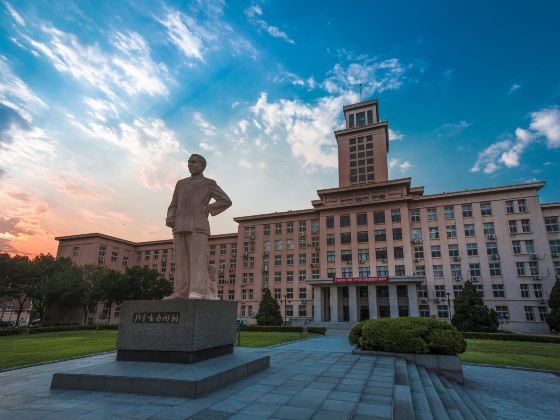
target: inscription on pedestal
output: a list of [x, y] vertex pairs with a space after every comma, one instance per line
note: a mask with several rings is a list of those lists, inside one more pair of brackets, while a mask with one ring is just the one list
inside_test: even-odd
[[132, 323], [180, 323], [180, 312], [134, 312]]

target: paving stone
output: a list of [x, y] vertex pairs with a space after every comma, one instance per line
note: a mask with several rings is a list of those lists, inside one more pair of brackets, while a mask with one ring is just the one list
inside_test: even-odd
[[346, 414], [341, 412], [324, 410], [318, 410], [312, 418], [314, 420], [345, 420], [350, 419], [351, 415], [350, 414]]
[[310, 408], [299, 407], [291, 406], [287, 405], [287, 406], [282, 407], [272, 415], [277, 418], [289, 419], [294, 420], [299, 420], [308, 419], [312, 417], [315, 411], [314, 409]]
[[328, 398], [331, 400], [350, 401], [355, 402], [359, 400], [360, 398], [360, 393], [356, 392], [334, 391], [333, 391], [329, 394]]
[[391, 419], [392, 417], [392, 409], [391, 405], [381, 404], [375, 404], [360, 402], [357, 407], [356, 414], [361, 415], [373, 416]]
[[314, 398], [299, 396], [293, 396], [288, 402], [289, 405], [293, 406], [310, 408], [314, 408], [314, 409], [318, 407], [323, 403], [324, 399]]
[[321, 410], [333, 411], [337, 411], [350, 414], [352, 413], [357, 403], [351, 401], [331, 400], [326, 400], [321, 406]]

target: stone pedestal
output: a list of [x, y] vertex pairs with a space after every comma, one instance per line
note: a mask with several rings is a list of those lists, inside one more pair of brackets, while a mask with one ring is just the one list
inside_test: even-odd
[[199, 299], [201, 300], [148, 300], [126, 301], [121, 306], [119, 329], [117, 341], [117, 361], [136, 361], [182, 363], [193, 363], [233, 352], [236, 330], [237, 302], [231, 302]]

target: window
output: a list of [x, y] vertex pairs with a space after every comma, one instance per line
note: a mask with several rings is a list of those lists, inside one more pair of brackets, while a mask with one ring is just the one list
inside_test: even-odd
[[492, 215], [492, 211], [491, 202], [484, 202], [480, 204], [481, 214], [483, 216], [490, 216]]
[[441, 265], [433, 265], [433, 274], [434, 278], [443, 278], [443, 266]]
[[423, 247], [421, 246], [415, 246], [414, 249], [414, 258], [419, 260], [424, 258], [424, 254]]
[[419, 313], [421, 317], [430, 317], [430, 309], [429, 305], [424, 304], [420, 304], [422, 305], [419, 305]]
[[235, 298], [235, 290], [228, 290], [228, 300], [233, 301]]
[[505, 298], [504, 284], [492, 284], [493, 296], [496, 298]]
[[402, 229], [400, 228], [393, 228], [392, 231], [393, 240], [402, 240]]
[[516, 262], [516, 267], [517, 275], [520, 276], [525, 276], [526, 274], [525, 263], [523, 262]]
[[466, 224], [465, 223], [464, 228], [465, 237], [471, 237], [475, 236], [475, 228], [474, 224]]
[[387, 258], [387, 248], [383, 247], [384, 248], [376, 248], [375, 251], [376, 255], [376, 259], [386, 260]]
[[529, 219], [523, 219], [521, 220], [521, 224], [522, 232], [525, 233], [529, 233], [531, 232], [530, 221]]
[[543, 292], [543, 288], [541, 284], [533, 284], [533, 286], [535, 298], [540, 299], [544, 298]]
[[327, 238], [326, 236], [327, 241], [327, 245], [335, 245], [335, 235], [333, 234], [327, 234]]
[[312, 234], [315, 234], [319, 232], [319, 220], [311, 220], [311, 230]]
[[528, 321], [533, 321], [535, 320], [534, 311], [532, 306], [524, 306], [524, 309], [527, 322]]
[[333, 263], [337, 260], [336, 259], [335, 251], [327, 251], [327, 262], [332, 263]]
[[141, 251], [137, 251], [136, 253], [136, 257], [138, 258], [136, 258], [138, 262], [141, 261], [141, 257], [142, 253]]
[[459, 257], [459, 249], [458, 244], [449, 244], [448, 247], [448, 252], [450, 257]]
[[293, 282], [294, 276], [294, 275], [293, 271], [287, 271], [286, 274], [286, 281], [289, 282]]
[[359, 269], [359, 276], [362, 277], [369, 277], [370, 275], [370, 268], [368, 267], [360, 266]]
[[509, 310], [508, 306], [496, 306], [496, 311], [498, 316], [498, 320], [501, 321], [508, 321], [510, 318]]
[[428, 208], [427, 211], [428, 221], [437, 221], [437, 212], [436, 208]]
[[523, 298], [528, 298], [530, 297], [529, 286], [528, 284], [520, 284], [520, 290], [522, 299]]
[[395, 268], [395, 275], [398, 276], [405, 276], [405, 266], [403, 265], [396, 265]]
[[554, 261], [554, 265], [555, 273], [556, 275], [560, 275], [560, 261]]
[[438, 317], [439, 318], [449, 318], [449, 314], [448, 307], [447, 305], [437, 305]]
[[[98, 256], [98, 262], [100, 263], [104, 263], [105, 259], [106, 250], [106, 246], [102, 245], [99, 247]], [[147, 252], [149, 252], [148, 250]]]
[[494, 223], [492, 222], [486, 222], [488, 223], [483, 223], [483, 231], [485, 236], [489, 238], [495, 238], [495, 230]]
[[417, 265], [419, 266], [415, 266], [414, 273], [415, 276], [425, 276], [426, 274], [425, 270], [425, 266], [423, 265]]
[[517, 240], [513, 240], [515, 241], [512, 241], [512, 246], [513, 254], [521, 254], [521, 241]]
[[392, 209], [391, 212], [391, 219], [392, 223], [400, 223], [401, 221], [401, 216], [400, 209]]
[[281, 282], [281, 272], [277, 271], [274, 274], [274, 281], [277, 282]]
[[292, 239], [287, 239], [286, 244], [286, 249], [289, 250], [293, 250], [294, 248], [294, 240]]
[[351, 233], [349, 232], [345, 232], [347, 233], [342, 233], [340, 234], [341, 244], [350, 244], [351, 242]]
[[394, 247], [394, 258], [397, 259], [403, 259], [404, 257], [404, 248], [401, 246], [396, 246], [398, 247]]
[[513, 201], [507, 201], [506, 200], [505, 205], [506, 214], [513, 214], [514, 212], [514, 205]]
[[305, 304], [301, 304], [299, 305], [298, 306], [298, 314], [300, 317], [304, 317], [308, 315], [307, 314], [306, 305]]
[[463, 289], [463, 285], [454, 285], [453, 288], [453, 293], [454, 297], [456, 297], [461, 293]]
[[528, 254], [535, 254], [535, 250], [534, 241], [532, 240], [525, 240], [524, 242], [527, 255]]
[[[349, 128], [354, 128], [355, 126], [355, 118], [354, 114], [349, 114], [348, 127]], [[354, 140], [356, 139], [351, 139]]]
[[410, 212], [411, 222], [420, 222], [420, 210], [418, 209], [411, 209]]
[[387, 266], [377, 266], [376, 268], [377, 276], [382, 277], [387, 276], [389, 275], [388, 268]]
[[298, 260], [300, 265], [305, 265], [306, 263], [306, 257], [307, 257], [306, 253], [301, 253], [299, 254], [299, 258]]
[[538, 276], [540, 275], [539, 266], [537, 261], [530, 261], [529, 264], [529, 271], [531, 276]]
[[275, 240], [275, 250], [277, 251], [281, 251], [282, 249], [282, 240]]
[[374, 235], [375, 241], [386, 241], [386, 229], [376, 229], [378, 230], [374, 230]]
[[345, 278], [351, 278], [353, 276], [352, 273], [352, 268], [350, 267], [343, 267], [342, 270], [342, 277]]
[[462, 277], [462, 269], [460, 264], [451, 264], [450, 267], [453, 280], [454, 279], [461, 279]]
[[[216, 255], [216, 245], [210, 245], [210, 255], [212, 256]], [[147, 251], [145, 252], [146, 256], [145, 260], [149, 260], [149, 257], [150, 251]]]
[[498, 250], [497, 243], [495, 242], [488, 242], [487, 241], [486, 246], [487, 255], [492, 256], [498, 256]]
[[509, 230], [510, 234], [517, 234], [518, 232], [517, 221], [515, 220], [509, 220], [508, 222]]
[[553, 217], [544, 217], [546, 230], [548, 232], [559, 232], [560, 228], [559, 217], [555, 216], [551, 216]]
[[439, 239], [439, 231], [438, 227], [429, 227], [429, 238], [432, 239]]
[[111, 262], [116, 262], [118, 258], [118, 252], [113, 251], [111, 254]]
[[361, 213], [356, 215], [356, 224], [359, 226], [363, 226], [368, 224], [367, 217], [367, 213]]
[[469, 266], [469, 273], [471, 278], [477, 278], [481, 276], [480, 265], [479, 263], [470, 263]]
[[456, 226], [454, 225], [450, 225], [446, 227], [447, 238], [456, 238], [457, 236]]
[[350, 215], [340, 215], [339, 221], [340, 223], [340, 227], [347, 227], [351, 226], [351, 224]]
[[560, 256], [560, 240], [556, 239], [557, 240], [550, 240], [549, 243], [552, 257], [556, 257]]
[[441, 258], [441, 249], [440, 245], [432, 245], [431, 248], [431, 254], [432, 258]]
[[366, 123], [366, 119], [365, 112], [358, 112], [355, 114], [356, 118], [356, 126], [359, 127], [364, 126]]
[[332, 278], [336, 277], [336, 269], [334, 268], [328, 268], [327, 271], [327, 278], [332, 279]]
[[422, 232], [420, 228], [414, 228], [411, 230], [411, 234], [413, 242], [417, 243], [421, 243], [422, 241]]
[[385, 222], [385, 214], [382, 210], [381, 212], [374, 212], [373, 214], [374, 224], [384, 224]]
[[524, 213], [528, 212], [526, 200], [524, 199], [519, 199], [518, 201], [517, 199], [518, 208], [518, 212], [520, 213]]
[[276, 223], [275, 226], [275, 234], [278, 235], [282, 234], [282, 223]]
[[282, 256], [280, 255], [275, 255], [274, 258], [274, 265], [276, 266], [280, 266], [282, 263]]
[[478, 296], [484, 297], [484, 288], [482, 284], [478, 284], [474, 285], [475, 291], [480, 295]]
[[546, 306], [538, 306], [538, 310], [539, 316], [540, 321], [545, 321], [546, 319], [546, 315], [548, 312], [548, 307]]
[[478, 254], [478, 250], [477, 243], [468, 243], [466, 244], [467, 248], [467, 255], [470, 256], [477, 256]]
[[298, 225], [299, 233], [300, 236], [305, 236], [307, 227], [307, 225], [306, 221], [299, 221]]
[[[124, 266], [128, 266], [128, 261], [129, 257], [127, 256], [123, 256], [122, 265]], [[165, 272], [165, 268], [166, 268], [162, 262], [162, 271]]]
[[361, 263], [365, 262], [369, 260], [369, 250], [367, 249], [358, 249], [358, 258]]
[[445, 206], [444, 209], [444, 216], [445, 220], [452, 220], [455, 218], [454, 213], [454, 207], [452, 206]]
[[80, 250], [79, 246], [75, 246], [74, 248], [73, 246], [73, 255], [74, 257], [78, 257], [79, 255], [79, 248]]
[[473, 216], [472, 209], [472, 204], [463, 204], [462, 207], [462, 215], [464, 218], [468, 218]]
[[421, 285], [423, 286], [418, 286], [417, 290], [417, 294], [418, 298], [424, 298], [424, 299], [428, 298], [428, 289], [426, 285]]
[[326, 219], [326, 228], [330, 229], [333, 228], [334, 228], [334, 216], [327, 216]]
[[359, 231], [361, 232], [357, 232], [357, 242], [360, 243], [367, 243], [368, 241], [368, 231]]
[[270, 235], [270, 224], [267, 224], [263, 225], [263, 235], [267, 236]]
[[305, 282], [307, 278], [307, 274], [306, 270], [299, 270], [298, 275], [298, 280], [301, 282]]

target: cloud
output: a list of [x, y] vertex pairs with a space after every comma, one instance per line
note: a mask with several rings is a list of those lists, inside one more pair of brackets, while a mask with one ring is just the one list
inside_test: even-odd
[[25, 21], [22, 17], [9, 3], [5, 2], [4, 3], [8, 11], [17, 24], [21, 26], [25, 26], [26, 25]]
[[12, 245], [13, 241], [9, 239], [4, 239], [0, 238], [0, 252], [11, 254], [14, 254], [19, 253], [17, 249]]
[[207, 143], [202, 142], [198, 145], [203, 149], [209, 151], [213, 151], [214, 149], [214, 147]]
[[53, 186], [59, 191], [73, 198], [91, 201], [107, 201], [109, 197], [94, 190], [96, 186], [95, 180], [76, 173], [60, 175], [49, 171], [50, 172], [36, 174], [35, 176]]
[[169, 94], [164, 81], [168, 78], [167, 69], [164, 64], [153, 62], [148, 44], [138, 33], [132, 32], [124, 33], [116, 32], [110, 41], [115, 49], [114, 53], [104, 52], [97, 44], [89, 45], [83, 44], [76, 35], [62, 31], [52, 26], [42, 25], [41, 29], [46, 38], [44, 42], [25, 36], [27, 42], [44, 57], [50, 61], [57, 71], [64, 73], [68, 73], [77, 80], [84, 82], [99, 89], [113, 100], [119, 96], [115, 91], [131, 96], [141, 94], [147, 94], [152, 96]]
[[102, 122], [106, 122], [109, 117], [118, 117], [119, 113], [118, 106], [114, 103], [103, 99], [87, 97], [83, 99], [83, 103], [90, 109], [89, 114], [94, 118]]
[[396, 130], [389, 129], [389, 140], [392, 141], [396, 141], [404, 139], [405, 135], [400, 132]]
[[393, 159], [389, 159], [388, 164], [390, 170], [395, 171], [400, 171], [401, 173], [405, 173], [414, 166], [407, 160], [403, 161], [397, 158], [391, 158]]
[[510, 88], [507, 93], [509, 95], [513, 94], [516, 91], [521, 88], [521, 85], [514, 83]]
[[393, 58], [379, 61], [374, 58], [364, 57], [360, 57], [360, 62], [351, 63], [346, 66], [339, 64], [335, 65], [321, 85], [326, 91], [332, 94], [340, 94], [354, 89], [362, 83], [362, 94], [364, 98], [375, 93], [380, 93], [389, 90], [395, 90], [401, 87], [404, 81], [407, 69], [411, 66], [406, 66], [400, 63], [399, 59]]
[[180, 12], [175, 10], [170, 10], [163, 19], [157, 19], [161, 24], [166, 27], [168, 35], [174, 45], [188, 58], [194, 58], [204, 62], [202, 48], [203, 50], [203, 42], [200, 35], [196, 33], [197, 27], [196, 22], [191, 17], [187, 16]]
[[281, 30], [277, 27], [269, 24], [263, 19], [260, 17], [263, 15], [262, 8], [258, 5], [254, 4], [245, 10], [245, 14], [247, 17], [250, 23], [267, 32], [270, 36], [281, 39], [291, 44], [295, 44], [295, 41], [289, 37], [289, 35]]
[[6, 217], [0, 216], [0, 237], [5, 239], [8, 238], [15, 238], [22, 235], [27, 235], [32, 234], [32, 232], [21, 226], [22, 219], [15, 217]]
[[216, 127], [211, 124], [203, 117], [202, 113], [198, 112], [194, 112], [193, 114], [193, 118], [196, 125], [204, 134], [205, 135], [211, 137], [216, 135], [217, 131]]
[[534, 143], [544, 140], [548, 148], [551, 149], [560, 147], [560, 109], [557, 107], [550, 107], [531, 113], [531, 121], [528, 129], [518, 128], [515, 131], [515, 138], [502, 140], [495, 143], [489, 146], [478, 155], [477, 160], [471, 169], [471, 172], [478, 172], [482, 170], [485, 174], [491, 174], [504, 167], [511, 168], [518, 167], [521, 163], [522, 156], [526, 149]]
[[449, 137], [453, 137], [458, 135], [472, 124], [464, 120], [460, 120], [459, 122], [455, 123], [448, 123], [444, 124], [436, 129], [435, 132], [436, 136], [442, 138]]

